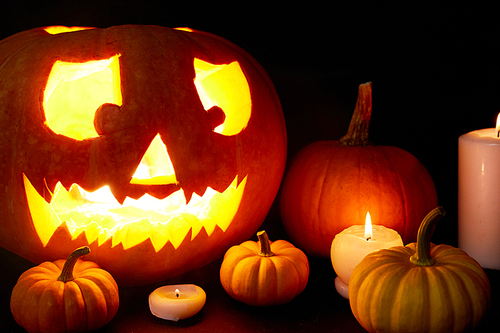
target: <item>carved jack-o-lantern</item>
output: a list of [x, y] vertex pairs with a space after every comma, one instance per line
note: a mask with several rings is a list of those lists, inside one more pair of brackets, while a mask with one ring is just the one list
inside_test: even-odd
[[89, 245], [92, 250], [88, 258], [113, 274], [117, 281], [124, 284], [142, 284], [164, 279], [203, 265], [221, 256], [228, 247], [250, 237], [262, 223], [274, 199], [282, 177], [286, 156], [286, 132], [280, 104], [272, 83], [257, 62], [241, 49], [217, 36], [187, 29], [129, 25], [104, 29], [55, 27], [25, 31], [0, 41], [0, 174], [0, 245], [36, 263], [63, 258], [79, 246]]

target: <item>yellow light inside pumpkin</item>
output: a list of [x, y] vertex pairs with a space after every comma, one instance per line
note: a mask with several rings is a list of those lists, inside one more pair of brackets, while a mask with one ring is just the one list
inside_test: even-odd
[[50, 26], [43, 29], [50, 34], [57, 34], [84, 30], [93, 29], [95, 28], [89, 27], [80, 27], [74, 26], [76, 27], [56, 26]]
[[56, 61], [53, 66], [47, 82], [44, 94], [43, 105], [45, 112], [47, 126], [55, 132], [77, 140], [81, 140], [99, 136], [94, 128], [94, 115], [97, 108], [104, 103], [122, 104], [122, 98], [120, 86], [119, 54], [108, 59], [78, 63]]
[[[217, 225], [221, 230], [226, 231], [237, 212], [246, 185], [247, 175], [238, 185], [238, 175], [222, 194], [208, 187], [202, 197], [194, 193], [187, 205], [182, 188], [161, 201], [147, 194], [137, 200], [127, 197], [122, 205], [116, 200], [107, 185], [93, 192], [87, 192], [75, 183], [68, 191], [58, 182], [51, 202], [47, 203], [37, 192], [27, 177], [23, 175], [26, 194], [34, 226], [43, 245], [47, 245], [54, 233], [60, 228], [66, 228], [74, 239], [83, 233], [89, 244], [96, 241], [100, 245], [111, 238], [112, 246], [120, 244], [126, 249], [149, 239], [157, 252], [169, 242], [177, 249], [191, 230], [191, 241], [204, 229], [210, 237]], [[119, 65], [119, 54], [108, 59], [83, 63], [55, 62], [47, 83], [43, 101], [47, 124], [54, 132], [79, 140], [97, 136], [93, 124], [95, 110], [104, 103], [121, 104]], [[215, 105], [221, 106], [227, 116], [224, 123], [218, 130], [221, 134], [230, 135], [238, 133], [247, 125], [251, 110], [251, 100], [247, 81], [237, 62], [226, 65], [214, 65], [195, 59], [196, 78], [195, 83], [206, 110]], [[175, 172], [166, 147], [158, 134], [151, 143], [130, 183], [156, 185], [177, 183]], [[225, 88], [229, 92], [221, 93]]]
[[174, 28], [174, 30], [177, 30], [189, 32], [193, 32], [193, 29], [192, 29], [188, 27], [176, 27], [178, 28]]
[[151, 185], [160, 184], [173, 184], [177, 183], [173, 166], [166, 149], [166, 147], [159, 135], [156, 135], [142, 159], [131, 181], [132, 184], [147, 184]]
[[[224, 111], [226, 118], [224, 123], [215, 128], [215, 132], [225, 135], [233, 135], [237, 134], [246, 127], [250, 118], [252, 105], [249, 86], [245, 76], [238, 62], [234, 62], [227, 64], [215, 65], [197, 58], [194, 58], [194, 65], [196, 76], [194, 82], [200, 98], [205, 110], [208, 110], [215, 105], [220, 107]], [[178, 27], [174, 30], [193, 32], [192, 28], [184, 27]]]
[[[89, 244], [95, 241], [100, 245], [112, 236], [112, 247], [122, 243], [125, 249], [135, 246], [149, 238], [157, 252], [169, 241], [176, 248], [181, 244], [190, 230], [192, 230], [191, 239], [195, 238], [203, 227], [209, 236], [218, 225], [224, 232], [228, 228], [238, 209], [246, 183], [246, 176], [238, 186], [236, 177], [233, 182], [224, 192], [220, 193], [208, 187], [202, 197], [194, 194], [187, 206], [182, 188], [163, 200], [157, 199], [147, 194], [137, 200], [127, 197], [123, 205], [118, 203], [107, 187], [100, 189], [99, 201], [91, 201], [85, 198], [93, 198], [92, 194], [88, 195], [82, 188], [75, 184], [68, 191], [58, 183], [55, 195], [50, 204], [45, 201], [34, 188], [28, 178], [24, 175], [24, 185], [33, 222], [38, 235], [44, 246], [48, 243], [54, 232], [64, 224], [74, 239], [84, 232]], [[107, 191], [109, 195], [102, 195]]]
[[252, 105], [249, 86], [245, 76], [238, 62], [232, 62], [229, 64], [215, 65], [205, 61], [195, 58], [194, 63], [195, 72], [196, 76], [194, 81], [201, 101], [205, 109], [208, 110], [214, 106], [219, 106], [224, 112], [226, 116], [224, 123], [217, 127], [214, 131], [224, 135], [235, 135], [242, 131], [247, 125], [250, 118]]
[[[169, 241], [176, 248], [181, 244], [191, 229], [191, 240], [204, 228], [209, 236], [214, 231], [216, 224], [225, 232], [236, 213], [246, 184], [246, 176], [238, 186], [236, 177], [230, 186], [221, 194], [209, 187], [201, 197], [195, 193], [187, 205], [182, 188], [161, 201], [147, 194], [137, 200], [127, 197], [122, 206], [114, 197], [108, 185], [93, 192], [87, 192], [75, 183], [68, 191], [58, 182], [52, 200], [49, 205], [36, 191], [26, 176], [24, 176], [25, 187], [33, 223], [42, 242], [45, 246], [57, 228], [65, 226], [74, 239], [84, 232], [89, 244], [95, 241], [100, 245], [112, 236], [112, 247], [122, 243], [125, 250], [149, 239], [157, 252]], [[172, 165], [160, 137], [156, 136], [144, 156], [134, 176], [135, 183], [154, 184], [165, 178], [175, 181], [175, 174], [166, 174], [174, 171]], [[153, 166], [161, 160], [169, 167], [157, 169]]]

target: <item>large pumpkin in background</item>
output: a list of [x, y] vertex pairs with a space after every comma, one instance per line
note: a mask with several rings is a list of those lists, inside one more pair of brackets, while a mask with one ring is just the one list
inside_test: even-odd
[[283, 183], [280, 203], [283, 222], [287, 232], [297, 246], [309, 254], [327, 258], [330, 256], [331, 243], [337, 233], [353, 225], [364, 224], [367, 212], [369, 212], [373, 223], [394, 229], [400, 234], [405, 244], [416, 240], [417, 233], [420, 223], [427, 213], [437, 206], [437, 196], [433, 181], [426, 169], [413, 155], [402, 149], [391, 146], [379, 146], [369, 143], [369, 125], [372, 109], [372, 83], [359, 85], [357, 102], [347, 135], [337, 141], [320, 141], [312, 143], [301, 150], [294, 159]]
[[0, 245], [36, 263], [67, 257], [74, 248], [89, 245], [92, 251], [88, 258], [108, 270], [120, 284], [143, 284], [168, 278], [201, 266], [221, 256], [230, 246], [249, 238], [262, 223], [277, 193], [286, 161], [286, 131], [281, 107], [272, 83], [260, 65], [244, 51], [220, 37], [198, 31], [151, 26], [128, 25], [104, 29], [55, 27], [34, 29], [16, 34], [0, 42]]

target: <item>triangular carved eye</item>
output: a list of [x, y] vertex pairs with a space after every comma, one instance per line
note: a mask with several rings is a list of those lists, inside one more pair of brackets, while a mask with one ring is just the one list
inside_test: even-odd
[[122, 102], [119, 65], [119, 54], [108, 59], [78, 63], [56, 61], [51, 70], [44, 93], [43, 106], [45, 112], [46, 124], [53, 132], [75, 139], [81, 140], [99, 136], [94, 127], [94, 118], [95, 112], [99, 106], [105, 103], [112, 103], [120, 106]]
[[200, 98], [205, 110], [208, 110], [214, 106], [220, 107], [225, 113], [225, 119], [223, 123], [214, 129], [215, 132], [225, 135], [235, 135], [241, 132], [247, 125], [251, 115], [252, 104], [249, 85], [247, 80], [238, 62], [235, 61], [228, 64], [217, 65], [195, 58], [194, 65], [196, 76], [194, 82]]

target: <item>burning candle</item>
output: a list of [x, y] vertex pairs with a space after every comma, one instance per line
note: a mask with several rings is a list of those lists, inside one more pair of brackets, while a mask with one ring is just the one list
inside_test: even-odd
[[337, 275], [335, 282], [336, 289], [339, 294], [348, 300], [348, 285], [353, 270], [366, 255], [378, 249], [384, 249], [396, 246], [403, 246], [403, 242], [401, 237], [395, 230], [379, 225], [372, 225], [369, 212], [366, 214], [365, 225], [354, 225], [337, 234], [334, 239], [331, 246], [331, 259], [333, 267]]
[[153, 291], [149, 296], [149, 304], [151, 313], [160, 318], [175, 321], [191, 317], [200, 311], [204, 306], [206, 299], [206, 294], [204, 290], [198, 286], [191, 284], [182, 284], [180, 285], [169, 285], [160, 287]]
[[500, 269], [500, 242], [498, 238], [500, 234], [500, 140], [499, 136], [500, 126], [500, 115], [498, 116], [496, 127], [472, 131], [459, 137], [458, 174], [458, 246], [479, 262], [483, 268]]

